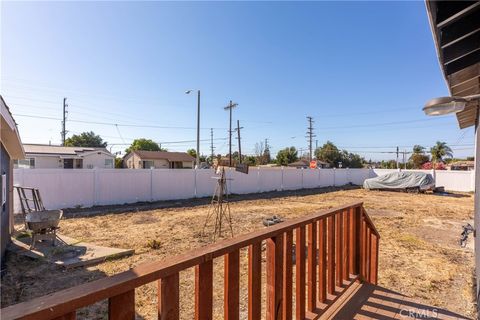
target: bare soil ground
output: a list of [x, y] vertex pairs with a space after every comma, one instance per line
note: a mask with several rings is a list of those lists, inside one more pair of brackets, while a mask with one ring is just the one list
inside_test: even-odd
[[[473, 318], [475, 308], [473, 290], [473, 247], [470, 238], [467, 248], [461, 248], [458, 243], [462, 225], [473, 220], [473, 197], [465, 193], [454, 196], [441, 196], [429, 194], [413, 194], [360, 190], [330, 190], [332, 192], [306, 191], [239, 197], [231, 203], [234, 231], [237, 235], [263, 228], [262, 218], [277, 214], [286, 220], [312, 213], [320, 209], [330, 208], [356, 201], [363, 201], [367, 212], [371, 217], [381, 235], [379, 271], [379, 285], [415, 298], [420, 302], [440, 307]], [[201, 235], [204, 220], [210, 208], [205, 199], [179, 203], [145, 211], [120, 212], [113, 210], [93, 215], [66, 219], [61, 222], [62, 233], [80, 240], [104, 246], [135, 249], [135, 255], [126, 258], [108, 261], [92, 267], [64, 270], [46, 263], [11, 254], [7, 256], [7, 273], [1, 284], [1, 307], [6, 306], [127, 270], [143, 262], [162, 259], [208, 244], [211, 239]], [[152, 283], [136, 290], [136, 308], [139, 319], [156, 319], [156, 284]], [[181, 273], [182, 318], [191, 320], [193, 313], [193, 269]], [[215, 261], [215, 280], [214, 285], [215, 317], [222, 318], [223, 280], [223, 261]], [[80, 311], [79, 318], [105, 319], [107, 305], [104, 301]], [[242, 251], [241, 256], [241, 289], [246, 287], [246, 255]], [[246, 290], [241, 291], [241, 319], [246, 318]]]

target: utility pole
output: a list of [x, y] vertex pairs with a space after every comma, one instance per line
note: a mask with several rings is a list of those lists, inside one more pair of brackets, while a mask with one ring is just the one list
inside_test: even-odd
[[200, 101], [201, 93], [199, 89], [197, 92], [197, 139], [196, 158], [196, 162], [197, 168], [200, 168]]
[[240, 127], [239, 120], [237, 120], [237, 129], [236, 127], [238, 143], [239, 155], [239, 163], [242, 163], [242, 159], [241, 146], [241, 137], [240, 130], [244, 128], [242, 127]]
[[213, 136], [213, 128], [211, 128], [211, 147], [210, 145], [211, 153], [211, 161], [213, 164], [214, 158], [214, 151]]
[[68, 111], [67, 110], [68, 105], [66, 103], [67, 98], [65, 97], [63, 100], [63, 113], [62, 130], [61, 134], [62, 142], [62, 146], [65, 146], [66, 136], [66, 116]]
[[231, 150], [232, 144], [232, 109], [238, 106], [238, 104], [237, 103], [233, 103], [232, 100], [230, 100], [229, 105], [225, 107], [224, 106], [224, 110], [229, 110], [229, 165], [231, 168], [232, 164], [232, 148]]
[[396, 168], [399, 169], [399, 148], [397, 145], [396, 150]]
[[307, 129], [307, 134], [309, 145], [309, 159], [311, 162], [313, 153], [312, 146], [313, 137], [315, 137], [313, 130], [313, 118], [309, 116], [307, 116], [307, 119], [309, 123], [309, 125]]

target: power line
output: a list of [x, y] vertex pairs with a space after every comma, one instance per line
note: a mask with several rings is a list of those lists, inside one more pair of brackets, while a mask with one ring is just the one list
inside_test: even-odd
[[[198, 128], [194, 127], [169, 126], [148, 125], [144, 124], [126, 124], [106, 122], [101, 122], [81, 120], [73, 119], [69, 119], [69, 122], [84, 123], [90, 124], [105, 125], [112, 126], [131, 127], [150, 128], [173, 129], [196, 130]], [[60, 118], [43, 116], [37, 115], [17, 114], [13, 114], [14, 116], [23, 117], [43, 119], [56, 120], [63, 120]], [[208, 130], [208, 128], [204, 128], [201, 130]], [[217, 129], [226, 129], [224, 128], [214, 128]]]

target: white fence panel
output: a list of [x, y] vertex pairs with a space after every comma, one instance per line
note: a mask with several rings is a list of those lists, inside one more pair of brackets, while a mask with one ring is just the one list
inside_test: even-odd
[[195, 197], [195, 170], [191, 169], [153, 169], [152, 189], [153, 199], [154, 201], [159, 200], [167, 200], [186, 199]]
[[283, 173], [283, 189], [286, 190], [294, 190], [301, 189], [302, 187], [302, 179], [303, 181], [302, 175], [302, 171], [304, 171], [300, 169], [284, 168]]
[[468, 192], [470, 191], [474, 191], [474, 188], [472, 186], [472, 182], [471, 177], [474, 173], [474, 171], [454, 171], [436, 170], [435, 177], [436, 175], [436, 186], [443, 186], [447, 190]]
[[279, 191], [282, 189], [283, 171], [282, 173], [283, 168], [263, 168], [260, 170], [259, 183], [259, 192]]
[[[92, 170], [80, 170], [48, 169], [37, 169], [33, 170], [27, 169], [14, 169], [14, 185], [37, 188], [41, 190], [41, 195], [45, 208], [63, 208], [79, 206], [89, 207], [94, 205], [94, 174]], [[21, 212], [20, 205], [16, 192], [14, 193], [15, 199], [14, 208], [16, 212]]]
[[341, 186], [345, 185], [349, 182], [348, 180], [347, 169], [332, 169], [336, 171], [334, 172], [335, 178], [335, 182], [334, 186]]
[[[96, 187], [95, 187], [97, 196], [96, 200], [96, 204], [101, 205], [119, 204], [151, 201], [151, 170], [146, 170], [126, 169], [122, 170], [122, 174], [118, 174], [118, 169], [103, 169], [101, 170], [95, 169], [91, 171], [96, 172]], [[42, 194], [44, 193], [42, 189]]]
[[227, 179], [232, 179], [227, 181], [229, 189], [227, 190], [231, 193], [238, 194], [244, 194], [258, 192], [259, 190], [259, 183], [258, 185], [259, 177], [259, 169], [255, 168], [251, 168], [248, 174], [238, 172], [232, 169], [227, 171]]
[[196, 170], [196, 189], [197, 197], [211, 197], [216, 187], [217, 181], [214, 177], [216, 177], [215, 170], [211, 169]]
[[[89, 207], [95, 205], [122, 204], [143, 201], [150, 201], [184, 199], [209, 196], [213, 194], [217, 181], [211, 177], [216, 176], [213, 170], [147, 169], [143, 170], [133, 169], [78, 169], [73, 170], [57, 169], [14, 169], [14, 184], [28, 187], [32, 187], [40, 189], [45, 207], [51, 209], [75, 207]], [[317, 170], [284, 168], [251, 168], [248, 175], [234, 171], [233, 169], [227, 170], [227, 178], [234, 179], [228, 181], [229, 192], [241, 194], [281, 190], [296, 190], [304, 188], [311, 188], [333, 186], [340, 186], [350, 183], [361, 185], [366, 178], [399, 171], [395, 169], [321, 169]], [[436, 186], [444, 186], [446, 190], [453, 191], [469, 192], [474, 190], [474, 171], [450, 171], [436, 170]], [[17, 195], [15, 194], [14, 208], [17, 213], [20, 209]], [[429, 170], [416, 170], [428, 173], [433, 173]]]
[[335, 179], [334, 175], [335, 171], [332, 169], [320, 169], [319, 172], [320, 177], [319, 178], [320, 180], [319, 187], [324, 187], [333, 186], [334, 184]]
[[370, 176], [370, 170], [368, 169], [349, 169], [349, 182], [353, 183], [351, 184], [362, 186], [365, 179], [368, 179]]
[[303, 172], [303, 188], [317, 188], [319, 185], [319, 171], [321, 170], [315, 169], [316, 170], [308, 169], [304, 169]]

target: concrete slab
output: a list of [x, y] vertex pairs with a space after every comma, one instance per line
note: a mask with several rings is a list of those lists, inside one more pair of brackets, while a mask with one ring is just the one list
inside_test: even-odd
[[114, 259], [130, 255], [134, 253], [134, 249], [122, 249], [99, 246], [81, 241], [62, 235], [57, 234], [57, 245], [53, 247], [50, 241], [37, 242], [36, 247], [30, 251], [30, 245], [31, 239], [29, 236], [13, 238], [7, 249], [15, 254], [19, 254], [36, 259], [41, 259], [65, 268], [72, 268], [82, 266], [90, 265], [102, 262], [108, 259]]

